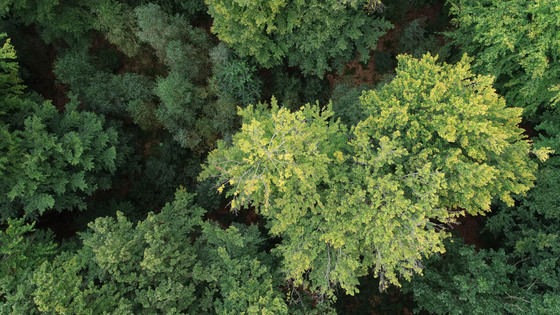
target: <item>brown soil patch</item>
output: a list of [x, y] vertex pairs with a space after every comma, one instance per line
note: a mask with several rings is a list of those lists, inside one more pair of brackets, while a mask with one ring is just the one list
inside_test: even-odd
[[480, 232], [482, 225], [479, 218], [471, 215], [466, 215], [459, 217], [458, 221], [453, 230], [457, 231], [460, 236], [464, 239], [465, 243], [470, 245], [474, 245], [477, 251], [482, 248], [486, 248], [486, 246], [483, 242], [480, 237]]

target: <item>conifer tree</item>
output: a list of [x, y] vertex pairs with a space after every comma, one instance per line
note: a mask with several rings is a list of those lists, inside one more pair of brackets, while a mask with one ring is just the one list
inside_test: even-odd
[[377, 41], [392, 25], [387, 21], [369, 16], [360, 6], [361, 1], [347, 1], [327, 0], [313, 1], [299, 0], [295, 1], [275, 0], [244, 1], [234, 0], [206, 0], [213, 22], [212, 31], [241, 56], [254, 56], [261, 65], [268, 68], [281, 64], [285, 58], [290, 66], [299, 66], [305, 75], [312, 74], [322, 77], [327, 72], [338, 68], [342, 63], [352, 58], [355, 50], [360, 54], [362, 62], [367, 62], [369, 55], [369, 49], [375, 47]]
[[0, 230], [0, 278], [0, 313], [5, 314], [38, 314], [38, 312], [32, 298], [32, 294], [36, 288], [31, 282], [35, 270], [44, 262], [54, 257], [58, 252], [57, 246], [53, 241], [53, 237], [52, 233], [35, 229], [33, 224], [25, 224], [24, 219], [8, 219], [6, 230]]
[[172, 203], [168, 203], [158, 214], [150, 213], [146, 219], [135, 225], [118, 212], [117, 218], [99, 218], [90, 224], [90, 230], [80, 236], [84, 246], [75, 252], [68, 251], [41, 265], [33, 275], [33, 283], [36, 287], [33, 295], [38, 311], [78, 314], [99, 314], [105, 312], [123, 314], [185, 313], [248, 314], [287, 314], [288, 308], [279, 287], [281, 280], [271, 256], [259, 250], [262, 238], [256, 226], [231, 226], [224, 231], [215, 223], [202, 221], [203, 209], [193, 204], [193, 196], [181, 188]]
[[0, 91], [0, 131], [3, 135], [0, 144], [4, 156], [0, 161], [0, 173], [3, 178], [0, 188], [1, 219], [19, 216], [22, 210], [25, 215], [40, 214], [49, 209], [59, 210], [85, 209], [84, 197], [92, 194], [99, 189], [109, 189], [111, 182], [111, 177], [122, 160], [117, 149], [126, 149], [126, 144], [119, 144], [118, 134], [115, 129], [106, 125], [103, 118], [93, 113], [78, 111], [78, 103], [73, 99], [61, 114], [50, 102], [41, 100], [38, 96], [21, 94], [23, 87], [14, 75], [18, 68], [13, 50], [8, 41], [4, 45], [0, 57], [7, 60], [2, 62], [1, 85], [7, 87]]
[[551, 105], [553, 97], [558, 97], [558, 83], [560, 79], [560, 25], [558, 1], [477, 0], [449, 0], [451, 13], [455, 18], [451, 21], [458, 28], [446, 34], [464, 51], [475, 58], [473, 66], [475, 71], [496, 77], [496, 87], [501, 94], [505, 96], [509, 106], [523, 107], [526, 114], [534, 120], [537, 112]]

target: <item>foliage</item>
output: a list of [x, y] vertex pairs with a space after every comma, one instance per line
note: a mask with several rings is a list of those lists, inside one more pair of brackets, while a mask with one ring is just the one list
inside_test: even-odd
[[416, 58], [421, 58], [421, 56], [428, 52], [434, 56], [438, 55], [438, 60], [445, 61], [449, 54], [449, 47], [440, 45], [437, 38], [433, 35], [427, 35], [425, 27], [425, 19], [416, 19], [409, 23], [407, 27], [404, 29], [399, 41], [398, 48], [399, 53], [407, 53]]
[[142, 170], [131, 184], [129, 198], [134, 201], [139, 209], [145, 209], [146, 213], [150, 210], [159, 209], [167, 202], [173, 199], [174, 194], [177, 187], [182, 186], [189, 187], [197, 176], [200, 169], [200, 158], [188, 149], [178, 147], [173, 139], [168, 135], [163, 135], [161, 139], [157, 139], [150, 142], [148, 147], [143, 153]]
[[365, 112], [360, 102], [360, 97], [363, 91], [367, 90], [368, 86], [352, 87], [347, 82], [335, 85], [331, 95], [333, 107], [334, 115], [335, 118], [340, 118], [341, 122], [348, 126], [355, 126], [357, 123], [366, 118]]
[[89, 33], [95, 29], [105, 31], [109, 40], [121, 48], [127, 54], [132, 53], [138, 48], [134, 38], [130, 36], [134, 22], [130, 13], [123, 4], [115, 0], [91, 0], [78, 2], [53, 0], [3, 0], [0, 4], [0, 18], [9, 18], [21, 22], [25, 25], [37, 24], [39, 33], [43, 40], [48, 43], [62, 40], [70, 44], [74, 44], [88, 37]]
[[204, 30], [192, 27], [184, 17], [179, 15], [171, 15], [164, 12], [157, 4], [149, 4], [137, 7], [134, 11], [137, 17], [138, 27], [137, 35], [141, 42], [149, 44], [154, 50], [159, 59], [169, 67], [171, 71], [176, 70], [181, 72], [190, 79], [205, 79], [209, 74], [210, 69], [208, 56], [210, 47], [210, 39]]
[[405, 293], [413, 292], [416, 305], [415, 312], [422, 310], [437, 314], [501, 314], [516, 311], [516, 304], [523, 303], [514, 295], [521, 292], [510, 279], [516, 268], [507, 263], [507, 257], [504, 251], [482, 250], [476, 251], [472, 245], [465, 245], [461, 239], [453, 239], [445, 245], [447, 252], [440, 256], [434, 256], [426, 262], [424, 274], [415, 276], [409, 284], [405, 285]]
[[31, 285], [30, 281], [34, 270], [43, 262], [50, 258], [56, 253], [57, 247], [52, 241], [52, 233], [45, 232], [40, 230], [35, 231], [34, 224], [25, 224], [23, 219], [7, 220], [8, 227], [0, 233], [0, 282], [0, 313], [5, 314], [37, 314], [32, 300], [30, 297], [35, 288]]
[[[378, 10], [378, 12], [382, 12], [385, 17], [391, 21], [396, 21], [401, 20], [405, 17], [406, 13], [412, 10], [421, 8], [423, 6], [429, 6], [433, 5], [436, 0], [387, 0], [383, 2], [383, 6], [382, 10]], [[368, 0], [368, 2], [374, 1], [376, 0]]]
[[[42, 214], [45, 210], [53, 208], [59, 211], [72, 210], [75, 206], [82, 211], [85, 207], [84, 196], [92, 194], [99, 189], [109, 189], [111, 182], [111, 175], [116, 169], [118, 138], [116, 131], [111, 128], [105, 128], [103, 119], [92, 113], [76, 111], [77, 102], [68, 104], [66, 110], [61, 115], [49, 102], [38, 105], [25, 121], [23, 130], [17, 130], [12, 133], [15, 144], [15, 150], [20, 154], [19, 158], [12, 157], [4, 174], [4, 183], [0, 191], [11, 202], [23, 207], [25, 214]], [[12, 216], [17, 213], [2, 213], [3, 218]]]
[[439, 205], [471, 214], [479, 214], [490, 210], [490, 202], [495, 195], [509, 205], [513, 205], [511, 194], [524, 194], [532, 185], [536, 164], [529, 160], [530, 144], [526, 141], [518, 125], [521, 121], [519, 108], [506, 108], [504, 99], [498, 96], [491, 87], [492, 79], [487, 76], [475, 76], [469, 69], [470, 59], [465, 56], [457, 65], [436, 65], [436, 59], [428, 54], [419, 60], [406, 55], [398, 57], [399, 63], [395, 80], [376, 91], [370, 91], [362, 96], [362, 103], [369, 118], [357, 126], [364, 129], [374, 139], [400, 132], [400, 146], [409, 153], [409, 160], [401, 166], [409, 172], [422, 165], [433, 164], [445, 175], [444, 189], [440, 195]]
[[259, 100], [261, 93], [262, 81], [255, 76], [256, 68], [248, 64], [245, 60], [238, 58], [222, 43], [213, 48], [210, 54], [214, 67], [212, 80], [217, 84], [218, 94], [222, 94], [226, 97], [231, 97], [240, 105], [254, 104]]
[[2, 96], [13, 95], [21, 94], [24, 87], [21, 80], [18, 75], [18, 71], [19, 67], [15, 61], [16, 57], [16, 53], [14, 48], [11, 44], [9, 39], [6, 33], [0, 33], [0, 40], [6, 39], [0, 49], [0, 92]]
[[276, 67], [270, 70], [272, 73], [269, 84], [263, 88], [263, 98], [270, 98], [273, 96], [286, 107], [292, 110], [298, 110], [301, 104], [328, 101], [329, 85], [328, 81], [324, 78], [322, 79], [316, 76], [304, 76], [293, 69], [282, 67]]
[[448, 253], [442, 257], [436, 257], [427, 263], [424, 277], [415, 277], [407, 290], [411, 291], [420, 308], [431, 312], [457, 314], [461, 313], [486, 314], [490, 311], [495, 313], [538, 314], [558, 313], [560, 282], [560, 265], [558, 261], [560, 250], [558, 243], [558, 226], [560, 222], [557, 191], [559, 174], [559, 157], [553, 157], [542, 164], [542, 168], [537, 173], [536, 187], [530, 190], [527, 197], [519, 200], [517, 207], [506, 207], [502, 204], [498, 206], [497, 213], [487, 220], [485, 228], [500, 247], [498, 252], [482, 250], [477, 253], [471, 248], [461, 245], [455, 248], [447, 246]]
[[[428, 8], [435, 0], [329, 0], [307, 1], [177, 0], [0, 0], [0, 28], [12, 35], [0, 35], [0, 314], [117, 314], [194, 313], [243, 314], [328, 313], [337, 296], [376, 289], [397, 292], [401, 283], [417, 305], [416, 311], [453, 314], [478, 313], [560, 314], [559, 213], [560, 144], [559, 13], [558, 1], [448, 0], [448, 7]], [[370, 58], [378, 40], [391, 26], [383, 17], [402, 26], [399, 38], [388, 37], [390, 50], [374, 51], [376, 70], [389, 73], [376, 87], [334, 85], [324, 76], [359, 54], [363, 63]], [[448, 240], [446, 228], [462, 214], [486, 214], [492, 202], [494, 213], [485, 222], [484, 237], [488, 248], [474, 250], [457, 239]], [[455, 46], [441, 46], [434, 32], [446, 26], [449, 7], [456, 29], [445, 33]], [[40, 228], [53, 227], [60, 239], [71, 231], [82, 230], [95, 217], [88, 230], [55, 246], [53, 234]], [[371, 307], [370, 301], [347, 296], [352, 310], [340, 303], [342, 312], [368, 311], [355, 306]], [[257, 226], [231, 224], [240, 207]], [[388, 292], [390, 303], [374, 311], [394, 313], [403, 306]], [[384, 303], [376, 293], [362, 292], [378, 305]], [[518, 126], [535, 135], [532, 147]], [[67, 91], [71, 102], [62, 106], [59, 97]], [[520, 124], [521, 107], [530, 122]], [[211, 24], [221, 43], [206, 31]], [[58, 97], [57, 108], [43, 98]], [[204, 166], [199, 163], [219, 143]], [[439, 64], [435, 61], [455, 60], [457, 65]], [[54, 211], [88, 210], [61, 215]], [[463, 52], [475, 57], [471, 72], [470, 60]], [[272, 98], [271, 105], [254, 103]], [[26, 221], [38, 219], [37, 229]], [[400, 66], [393, 73], [397, 53]], [[218, 211], [207, 214], [200, 206]], [[19, 68], [12, 42], [18, 49]], [[222, 215], [231, 205], [232, 215]], [[58, 81], [52, 82], [51, 67]]]
[[[283, 270], [296, 286], [303, 285], [321, 296], [332, 297], [332, 285], [340, 284], [350, 294], [356, 293], [357, 277], [366, 274], [370, 267], [375, 267], [375, 273], [383, 279], [382, 289], [390, 282], [397, 284], [396, 272], [408, 278], [412, 271], [420, 268], [418, 260], [429, 253], [444, 250], [438, 245], [446, 233], [435, 233], [426, 217], [446, 219], [445, 210], [434, 210], [441, 175], [425, 167], [411, 174], [405, 174], [393, 169], [406, 153], [395, 146], [397, 134], [392, 138], [384, 137], [371, 149], [364, 133], [356, 134], [357, 139], [347, 146], [348, 139], [343, 126], [329, 120], [333, 113], [329, 108], [321, 110], [316, 106], [306, 106], [294, 113], [279, 108], [273, 98], [270, 114], [262, 104], [256, 108], [250, 106], [240, 112], [244, 122], [241, 132], [234, 136], [232, 147], [227, 148], [220, 142], [217, 150], [210, 154], [208, 165], [204, 167], [201, 177], [219, 176], [220, 192], [228, 183], [232, 187], [227, 194], [233, 197], [232, 208], [253, 205], [266, 219], [271, 235], [283, 237], [275, 251], [283, 260]], [[373, 252], [364, 249], [375, 248]]]
[[508, 253], [510, 260], [516, 262], [517, 271], [512, 278], [524, 288], [525, 299], [532, 302], [522, 305], [522, 309], [535, 313], [555, 313], [558, 309], [558, 298], [560, 291], [560, 264], [557, 259], [560, 254], [558, 226], [560, 224], [559, 199], [557, 192], [560, 175], [560, 159], [555, 155], [543, 164], [537, 175], [536, 187], [529, 192], [527, 198], [519, 201], [519, 205], [514, 208], [501, 207], [495, 216], [489, 218], [486, 228], [502, 245]]
[[137, 30], [136, 17], [130, 7], [125, 4], [111, 0], [106, 0], [100, 5], [92, 10], [96, 17], [95, 22], [95, 27], [105, 33], [105, 38], [110, 42], [117, 46], [119, 50], [126, 54], [127, 56], [132, 57], [139, 53], [140, 49], [140, 43], [136, 35]]
[[218, 91], [206, 85], [212, 69], [210, 58], [211, 39], [203, 30], [191, 27], [181, 15], [172, 16], [167, 14], [157, 5], [151, 4], [135, 8], [139, 25], [138, 37], [143, 41], [151, 45], [162, 62], [166, 64], [169, 71], [167, 77], [158, 77], [154, 91], [162, 103], [156, 110], [156, 117], [182, 147], [190, 149], [198, 153], [203, 153], [214, 147], [217, 139], [221, 136], [227, 136], [235, 126], [235, 102], [227, 98], [223, 98], [217, 95]]
[[350, 143], [344, 127], [332, 119], [332, 110], [308, 105], [293, 113], [279, 107], [273, 98], [270, 113], [261, 105], [238, 110], [244, 121], [241, 131], [235, 135], [231, 146], [221, 143], [209, 156], [199, 179], [218, 176], [218, 190], [222, 192], [228, 184], [227, 196], [233, 196], [231, 207], [253, 206], [265, 217], [271, 235], [283, 237], [275, 251], [283, 260], [283, 267], [286, 277], [320, 295], [332, 297], [332, 285], [339, 285], [350, 294], [356, 292], [357, 278], [372, 268], [375, 275], [380, 277], [380, 290], [390, 284], [399, 284], [398, 276], [409, 279], [413, 273], [421, 271], [421, 259], [433, 253], [444, 251], [442, 241], [446, 235], [443, 231], [437, 232], [435, 222], [449, 223], [458, 212], [476, 214], [488, 209], [494, 195], [511, 202], [510, 193], [523, 193], [530, 187], [535, 167], [528, 159], [530, 145], [523, 138], [518, 127], [520, 110], [505, 108], [504, 101], [492, 91], [490, 78], [472, 75], [468, 69], [468, 58], [457, 65], [436, 65], [433, 57], [426, 55], [421, 61], [408, 56], [401, 56], [396, 78], [378, 91], [369, 91], [360, 98], [367, 117], [353, 128]]
[[458, 27], [453, 31], [446, 34], [466, 52], [475, 57], [474, 69], [478, 72], [495, 76], [498, 90], [505, 96], [509, 105], [523, 107], [526, 114], [534, 118], [535, 112], [549, 106], [553, 97], [558, 94], [551, 89], [560, 81], [560, 34], [558, 30], [560, 23], [558, 16], [560, 10], [557, 1], [523, 1], [479, 0], [473, 1], [451, 0], [451, 13], [456, 17], [451, 21]]
[[142, 75], [134, 73], [127, 73], [119, 75], [114, 74], [104, 69], [96, 68], [94, 56], [89, 53], [88, 42], [76, 45], [60, 54], [55, 64], [54, 72], [58, 80], [70, 86], [70, 90], [78, 96], [85, 107], [95, 112], [118, 117], [122, 117], [129, 112], [137, 123], [145, 129], [156, 128], [158, 124], [150, 109], [154, 96], [152, 91], [154, 83]]
[[165, 78], [159, 78], [156, 86], [155, 93], [161, 101], [163, 106], [159, 107], [156, 112], [158, 120], [174, 135], [174, 139], [183, 147], [189, 148], [193, 148], [199, 144], [202, 140], [199, 130], [193, 128], [197, 120], [197, 115], [204, 103], [203, 92], [198, 89], [186, 78], [179, 72], [173, 71]]
[[[14, 87], [6, 89], [7, 94], [1, 95], [3, 101], [0, 111], [2, 122], [0, 130], [5, 137], [0, 145], [7, 158], [0, 161], [3, 180], [0, 186], [1, 203], [5, 206], [1, 214], [2, 220], [18, 215], [22, 206], [26, 215], [41, 214], [48, 209], [71, 210], [76, 207], [82, 211], [85, 207], [84, 196], [93, 194], [96, 190], [110, 188], [111, 178], [122, 158], [117, 150], [126, 145], [120, 144], [116, 129], [108, 127], [103, 118], [91, 112], [81, 112], [77, 110], [78, 103], [73, 99], [61, 114], [50, 102], [43, 102], [31, 96], [17, 95], [21, 89], [15, 80], [6, 82]], [[17, 64], [13, 63], [8, 69], [17, 69]]]
[[151, 3], [160, 6], [163, 11], [168, 14], [179, 14], [185, 17], [189, 21], [199, 18], [204, 17], [207, 9], [205, 5], [203, 0], [192, 0], [188, 1], [176, 0], [128, 0], [127, 3], [134, 7]]
[[205, 0], [213, 20], [212, 31], [241, 56], [254, 56], [261, 66], [268, 68], [282, 64], [284, 57], [290, 66], [299, 66], [305, 75], [313, 74], [321, 77], [328, 71], [338, 68], [342, 63], [351, 59], [353, 55], [348, 52], [359, 51], [362, 62], [366, 62], [369, 55], [369, 49], [375, 47], [377, 40], [392, 25], [384, 20], [370, 17], [360, 8], [359, 1], [346, 1], [342, 2], [333, 0], [310, 1], [271, 1]]
[[84, 246], [77, 253], [67, 252], [59, 256], [53, 261], [42, 264], [33, 277], [33, 283], [38, 286], [34, 294], [38, 309], [44, 312], [95, 314], [106, 312], [124, 314], [183, 313], [206, 313], [212, 311], [218, 314], [244, 313], [287, 314], [287, 307], [278, 288], [272, 261], [257, 249], [261, 240], [257, 227], [231, 227], [223, 231], [217, 225], [200, 220], [204, 210], [192, 204], [193, 196], [180, 189], [173, 203], [166, 205], [159, 214], [150, 214], [147, 219], [135, 226], [120, 214], [115, 218], [100, 218], [90, 225], [91, 230], [81, 235]]
[[385, 51], [376, 51], [374, 57], [375, 64], [375, 68], [379, 73], [384, 74], [394, 70], [394, 60], [390, 53], [389, 53]]
[[86, 33], [93, 28], [93, 16], [87, 11], [91, 6], [95, 6], [100, 1], [96, 0], [78, 3], [65, 1], [61, 3], [57, 0], [3, 0], [0, 6], [0, 18], [10, 18], [19, 19], [26, 25], [37, 24], [42, 38], [48, 43], [53, 41], [62, 39], [68, 42], [76, 41], [84, 37]]
[[[460, 246], [455, 249], [456, 254], [452, 255], [452, 248], [447, 248], [450, 252], [443, 257], [432, 259], [426, 267], [425, 277], [414, 279], [409, 287], [421, 309], [438, 313], [493, 313], [542, 314], [559, 312], [560, 266], [557, 259], [560, 254], [558, 243], [558, 227], [560, 223], [558, 190], [560, 159], [554, 155], [545, 162], [541, 161], [540, 168], [536, 174], [535, 187], [529, 191], [525, 198], [517, 198], [516, 207], [507, 207], [503, 204], [496, 205], [496, 213], [487, 220], [485, 226], [487, 242], [499, 248], [498, 252], [482, 250], [475, 254], [471, 248]], [[548, 113], [549, 121], [538, 128], [545, 131], [535, 143], [535, 147], [558, 149], [558, 130], [552, 122], [557, 120], [558, 116], [553, 113]]]

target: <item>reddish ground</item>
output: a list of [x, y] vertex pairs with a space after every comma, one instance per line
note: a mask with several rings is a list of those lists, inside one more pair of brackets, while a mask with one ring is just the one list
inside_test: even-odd
[[465, 243], [471, 245], [475, 245], [476, 250], [486, 247], [484, 243], [480, 237], [480, 232], [482, 225], [480, 221], [479, 217], [474, 217], [470, 215], [459, 217], [458, 224], [454, 226], [453, 230], [457, 231], [460, 236], [464, 239]]

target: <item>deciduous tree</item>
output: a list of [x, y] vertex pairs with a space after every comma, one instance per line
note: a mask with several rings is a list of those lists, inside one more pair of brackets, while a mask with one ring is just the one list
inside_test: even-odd
[[399, 284], [399, 276], [409, 280], [411, 275], [422, 271], [421, 258], [444, 251], [442, 241], [446, 236], [439, 223], [451, 222], [460, 213], [478, 214], [488, 210], [493, 196], [512, 202], [510, 194], [524, 193], [531, 185], [536, 164], [529, 161], [529, 145], [518, 128], [520, 109], [505, 108], [504, 100], [493, 92], [490, 77], [474, 76], [469, 69], [469, 61], [466, 57], [456, 65], [437, 65], [434, 57], [427, 55], [420, 60], [401, 55], [396, 78], [376, 91], [367, 91], [360, 99], [368, 118], [360, 122], [347, 134], [345, 127], [333, 119], [332, 109], [307, 105], [293, 113], [278, 106], [273, 98], [270, 111], [263, 105], [238, 110], [243, 119], [243, 127], [234, 137], [231, 147], [222, 142], [209, 156], [200, 178], [218, 177], [219, 192], [225, 189], [232, 198], [231, 207], [254, 206], [266, 220], [271, 235], [283, 237], [275, 251], [283, 260], [283, 268], [287, 278], [323, 296], [330, 296], [334, 285], [339, 285], [352, 295], [356, 290], [357, 278], [368, 273], [370, 269], [380, 278], [380, 290], [391, 284]]

